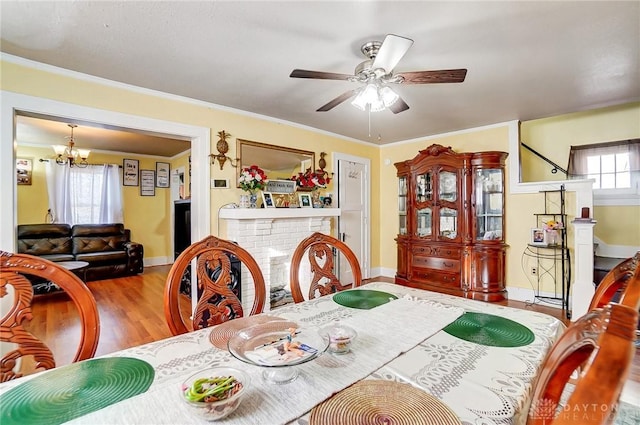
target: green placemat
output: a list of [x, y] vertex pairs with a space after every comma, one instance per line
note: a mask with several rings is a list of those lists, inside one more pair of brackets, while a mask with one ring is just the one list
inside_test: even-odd
[[337, 303], [344, 306], [361, 309], [370, 309], [389, 302], [398, 298], [398, 297], [392, 294], [380, 291], [372, 290], [361, 290], [358, 289], [354, 290], [349, 290], [340, 292], [333, 295], [333, 300]]
[[532, 331], [526, 327], [514, 321], [497, 316], [483, 313], [467, 312], [443, 329], [446, 332], [461, 339], [483, 345], [501, 347], [517, 347], [527, 345], [534, 341], [534, 335]]
[[87, 360], [51, 370], [24, 383], [1, 395], [0, 402], [2, 409], [2, 425], [19, 424], [43, 424], [50, 425], [62, 423], [100, 409], [146, 391], [154, 380], [154, 369], [149, 363], [133, 358], [116, 357], [110, 358]]

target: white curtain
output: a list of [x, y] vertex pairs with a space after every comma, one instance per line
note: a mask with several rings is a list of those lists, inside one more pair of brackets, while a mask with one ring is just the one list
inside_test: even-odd
[[50, 159], [45, 165], [49, 205], [53, 218], [53, 223], [71, 223], [72, 219], [72, 212], [70, 190], [70, 174], [71, 168], [64, 166], [60, 166]]
[[99, 223], [123, 223], [123, 207], [122, 192], [120, 182], [119, 166], [112, 164], [105, 164], [103, 171], [102, 195], [100, 204]]
[[49, 205], [51, 209], [56, 223], [79, 224], [123, 223], [123, 205], [118, 166], [113, 164], [99, 165], [90, 165], [84, 168], [61, 166], [50, 160], [46, 165], [47, 187], [49, 198]]
[[635, 139], [627, 141], [576, 146], [571, 146], [568, 167], [569, 178], [575, 178], [580, 179], [587, 178], [588, 173], [587, 164], [587, 160], [589, 156], [599, 156], [629, 152], [629, 167], [632, 174], [640, 171], [640, 139]]

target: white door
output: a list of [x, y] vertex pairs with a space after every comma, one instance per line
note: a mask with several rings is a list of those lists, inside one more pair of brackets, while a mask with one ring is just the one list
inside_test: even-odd
[[[370, 191], [369, 176], [370, 161], [365, 158], [336, 154], [334, 158], [336, 162], [335, 167], [338, 171], [338, 199], [337, 206], [342, 210], [338, 223], [338, 237], [349, 246], [358, 259], [362, 272], [363, 279], [369, 278], [369, 260], [370, 256], [369, 239], [370, 228], [369, 221], [369, 195]], [[340, 280], [344, 282], [353, 282], [349, 275], [352, 272], [344, 260], [339, 264]]]

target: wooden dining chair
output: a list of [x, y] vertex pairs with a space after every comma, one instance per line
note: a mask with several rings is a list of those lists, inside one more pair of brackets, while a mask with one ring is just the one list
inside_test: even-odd
[[[592, 310], [570, 325], [549, 351], [534, 385], [532, 401], [528, 411], [527, 425], [565, 425], [578, 423], [586, 425], [607, 424], [612, 422], [617, 403], [626, 379], [630, 371], [635, 351], [635, 330], [638, 319], [638, 310], [629, 306], [611, 303], [603, 307]], [[560, 406], [561, 398], [565, 399], [564, 391], [569, 391], [567, 401]], [[570, 379], [575, 370], [579, 370], [577, 379]]]
[[[255, 292], [253, 304], [249, 315], [260, 314], [264, 308], [266, 293], [264, 278], [258, 264], [249, 252], [232, 242], [212, 236], [208, 236], [202, 240], [192, 244], [180, 254], [169, 271], [165, 287], [164, 298], [164, 308], [166, 320], [173, 336], [215, 325], [244, 316], [244, 312], [239, 298], [229, 287], [232, 281], [231, 261], [230, 256], [237, 258], [243, 266], [247, 268], [252, 277]], [[180, 286], [192, 260], [196, 260], [196, 272], [198, 289], [200, 293], [190, 326], [184, 320], [180, 306], [181, 301]]]
[[[309, 263], [310, 283], [306, 299], [312, 299], [318, 296], [323, 296], [362, 285], [362, 275], [360, 266], [357, 258], [351, 249], [343, 242], [329, 235], [316, 232], [299, 243], [294, 252], [291, 260], [290, 275], [291, 294], [294, 302], [298, 303], [305, 300], [301, 287], [302, 261], [306, 253]], [[352, 275], [352, 282], [344, 283], [337, 277], [336, 260], [341, 253], [349, 264]]]
[[589, 306], [589, 310], [601, 307], [611, 302], [619, 291], [621, 292], [618, 303], [630, 306], [637, 310], [640, 309], [640, 250], [634, 256], [623, 261], [617, 265], [607, 273], [598, 286]]
[[11, 307], [3, 308], [4, 314], [0, 323], [0, 341], [9, 348], [3, 356], [0, 364], [1, 382], [20, 377], [27, 373], [22, 365], [32, 357], [35, 371], [57, 367], [51, 348], [27, 330], [28, 322], [33, 319], [32, 308], [33, 288], [29, 278], [34, 276], [45, 279], [55, 284], [67, 293], [77, 307], [80, 323], [80, 341], [72, 362], [88, 359], [94, 356], [97, 348], [100, 332], [100, 321], [96, 302], [91, 292], [78, 277], [68, 270], [48, 260], [27, 254], [17, 254], [0, 251], [0, 298], [13, 296]]

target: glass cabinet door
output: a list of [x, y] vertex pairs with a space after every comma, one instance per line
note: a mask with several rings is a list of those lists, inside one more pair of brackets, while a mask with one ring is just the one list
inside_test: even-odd
[[458, 196], [457, 181], [457, 177], [456, 173], [445, 171], [439, 173], [438, 199], [446, 201], [455, 202]]
[[407, 192], [408, 194], [407, 185], [407, 176], [399, 177], [398, 184], [398, 199], [399, 221], [399, 235], [407, 235]]
[[448, 208], [440, 208], [439, 234], [440, 238], [455, 239], [457, 235], [458, 211], [454, 209]]
[[475, 181], [475, 212], [476, 216], [475, 231], [477, 240], [503, 240], [503, 179], [504, 177], [501, 169], [480, 169], [476, 170]]
[[433, 194], [432, 190], [433, 184], [433, 177], [431, 172], [425, 172], [427, 173], [417, 175], [416, 180], [416, 198], [417, 202], [425, 202], [433, 200]]
[[438, 173], [438, 199], [439, 203], [438, 216], [438, 238], [452, 240], [457, 238], [458, 234], [458, 227], [459, 213], [457, 209], [458, 193], [458, 186], [457, 173], [450, 171], [442, 171]]
[[432, 219], [433, 213], [432, 209], [427, 207], [422, 209], [417, 210], [416, 217], [417, 218], [416, 229], [417, 236], [423, 237], [432, 235]]

